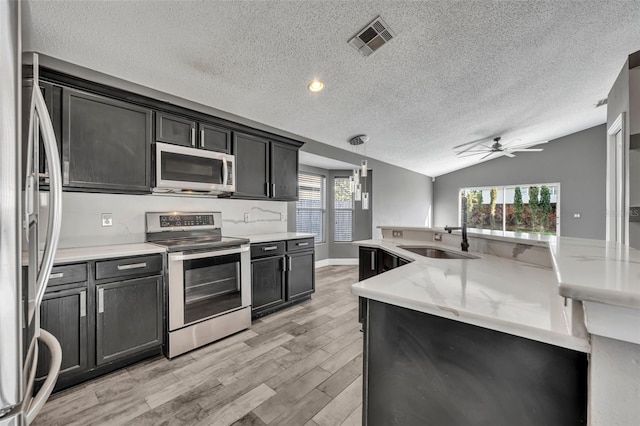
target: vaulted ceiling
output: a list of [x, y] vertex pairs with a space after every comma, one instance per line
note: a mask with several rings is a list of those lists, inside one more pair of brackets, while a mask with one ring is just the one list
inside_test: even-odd
[[[568, 1], [274, 1], [29, 1], [23, 3], [24, 49], [32, 50], [197, 102], [330, 145], [349, 150], [348, 138], [363, 133], [371, 137], [358, 153], [434, 177], [476, 163], [478, 158], [457, 158], [452, 148], [465, 142], [502, 136], [503, 142], [518, 138], [524, 143], [553, 139], [606, 122], [606, 107], [595, 108], [597, 101], [606, 97], [628, 54], [640, 49], [640, 1]], [[346, 42], [379, 14], [397, 35], [372, 55], [365, 58]], [[314, 77], [325, 81], [325, 90], [311, 94], [306, 86]]]

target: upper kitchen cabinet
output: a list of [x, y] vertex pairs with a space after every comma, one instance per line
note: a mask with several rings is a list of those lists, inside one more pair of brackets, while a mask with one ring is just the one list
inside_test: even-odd
[[271, 198], [279, 200], [298, 200], [298, 147], [278, 142], [271, 142], [270, 148], [271, 166], [270, 172], [271, 194]]
[[285, 201], [297, 201], [298, 171], [298, 155], [299, 145], [288, 144], [283, 142], [273, 141], [251, 135], [235, 132], [233, 140], [233, 152], [236, 158], [236, 191], [233, 196], [239, 198], [266, 199]]
[[152, 109], [64, 87], [62, 94], [63, 110], [62, 151], [63, 169], [63, 183], [65, 187], [116, 192], [128, 192], [141, 193], [150, 191], [151, 164], [150, 153], [152, 138]]
[[231, 131], [227, 129], [215, 125], [161, 112], [156, 112], [156, 141], [219, 152], [231, 153]]

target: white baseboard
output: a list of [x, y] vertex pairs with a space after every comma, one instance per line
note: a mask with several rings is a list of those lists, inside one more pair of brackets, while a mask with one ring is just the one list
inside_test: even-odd
[[324, 266], [347, 265], [358, 265], [359, 263], [358, 258], [331, 258], [329, 259], [325, 259], [315, 262], [315, 268], [326, 267]]

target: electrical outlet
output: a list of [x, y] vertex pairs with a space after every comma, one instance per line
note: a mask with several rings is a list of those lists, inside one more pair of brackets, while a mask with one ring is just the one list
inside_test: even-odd
[[113, 221], [112, 214], [110, 213], [102, 213], [101, 217], [102, 227], [110, 227], [113, 225]]
[[402, 231], [394, 230], [392, 231], [392, 235], [393, 237], [397, 237], [401, 238], [403, 237], [403, 233]]
[[244, 216], [244, 221], [245, 223], [249, 223], [250, 221], [250, 213], [245, 213]]
[[286, 218], [284, 213], [280, 213], [280, 221], [285, 221]]
[[573, 216], [573, 218], [580, 218], [581, 216], [581, 214], [579, 213], [574, 213]]
[[442, 235], [443, 234], [435, 232], [437, 233], [434, 233], [434, 241], [442, 241]]

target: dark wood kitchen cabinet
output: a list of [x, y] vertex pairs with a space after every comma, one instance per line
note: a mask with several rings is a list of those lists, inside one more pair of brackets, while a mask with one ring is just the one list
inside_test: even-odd
[[97, 303], [96, 318], [96, 364], [101, 365], [162, 344], [162, 285], [161, 277], [157, 276], [97, 285], [95, 290]]
[[361, 281], [376, 275], [378, 274], [378, 248], [363, 247], [359, 247], [359, 280]]
[[315, 290], [315, 261], [314, 242], [313, 238], [269, 242], [251, 245], [252, 267], [252, 317], [256, 318], [277, 311], [300, 301], [308, 299]]
[[[54, 265], [40, 311], [41, 327], [54, 335], [62, 346], [62, 368], [56, 384], [56, 390], [60, 390], [125, 366], [161, 352], [163, 341], [163, 257], [160, 253], [130, 257], [103, 259], [79, 263]], [[47, 349], [43, 346], [39, 356], [37, 379], [38, 385], [44, 380], [48, 371], [50, 359]]]
[[[41, 328], [52, 334], [59, 342], [63, 353], [59, 380], [63, 381], [74, 375], [80, 373], [88, 367], [88, 345], [87, 290], [85, 281], [82, 287], [58, 291], [46, 292], [40, 310], [40, 318]], [[46, 345], [41, 345], [39, 355], [36, 377], [38, 381], [44, 380], [49, 368], [50, 354]]]
[[194, 119], [174, 115], [162, 112], [156, 112], [155, 119], [156, 141], [161, 142], [220, 152], [231, 153], [231, 130], [205, 122], [200, 122]]
[[152, 136], [152, 109], [70, 88], [63, 88], [62, 167], [64, 186], [70, 188], [80, 188], [88, 190], [108, 190], [112, 192], [122, 192], [145, 193], [150, 191], [151, 166], [150, 155]]
[[403, 425], [586, 425], [588, 394], [588, 354], [530, 339], [365, 298], [363, 385], [363, 425], [371, 426], [396, 424]]
[[257, 314], [285, 302], [285, 288], [284, 255], [278, 255], [252, 261], [252, 314]]
[[236, 158], [236, 187], [235, 198], [267, 199], [285, 201], [295, 201], [298, 197], [298, 154], [299, 146], [282, 143], [251, 135], [235, 132], [233, 139], [233, 153]]

